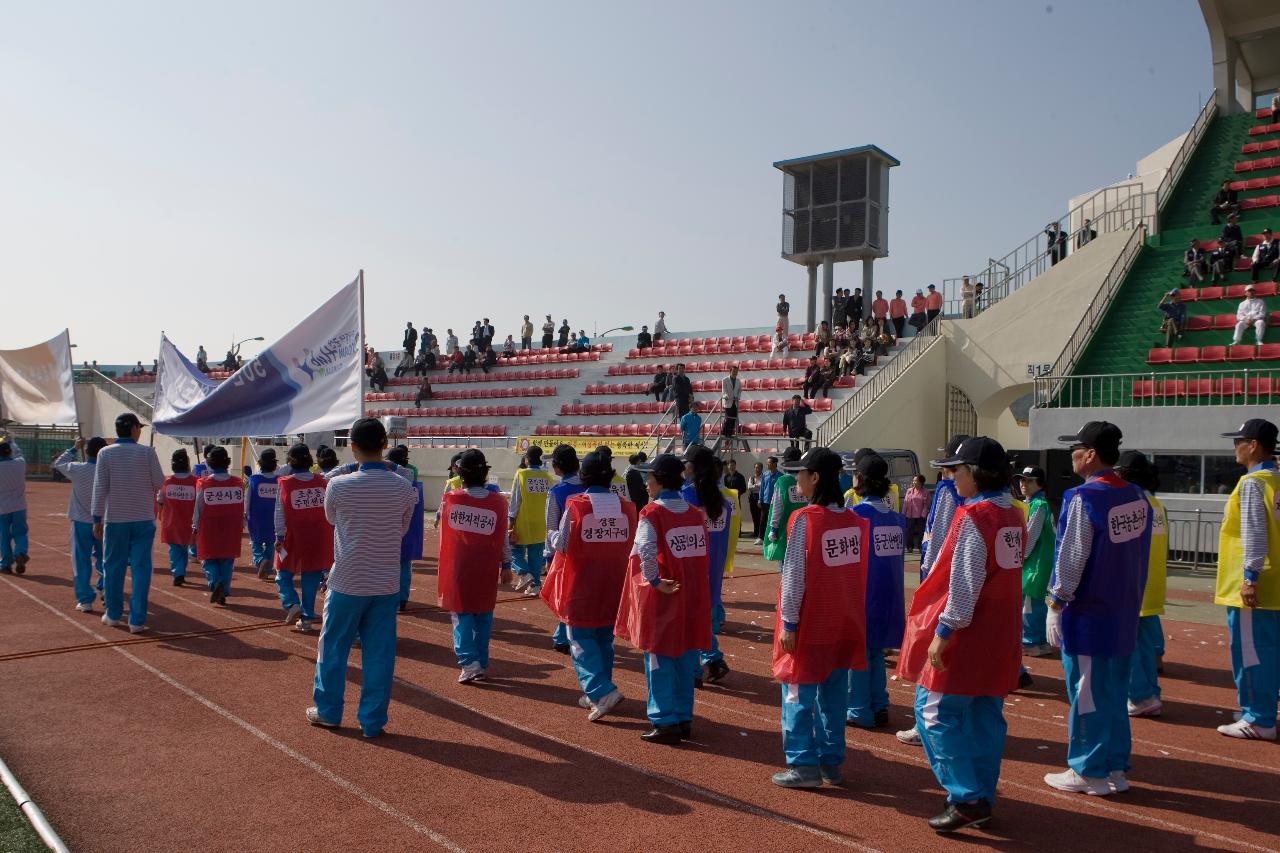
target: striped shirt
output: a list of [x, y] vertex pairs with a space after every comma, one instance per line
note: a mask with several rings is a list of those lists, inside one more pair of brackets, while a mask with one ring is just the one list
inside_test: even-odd
[[[1255, 479], [1246, 479], [1240, 485], [1240, 516], [1244, 580], [1256, 583], [1268, 553], [1269, 515], [1263, 485]], [[1274, 463], [1264, 463], [1253, 467], [1251, 471], [1261, 470], [1265, 468], [1274, 469]]]
[[1082, 497], [1077, 494], [1068, 504], [1065, 523], [1058, 547], [1049, 593], [1056, 600], [1063, 603], [1071, 601], [1083, 575], [1092, 547], [1094, 530], [1085, 510]]
[[[275, 535], [276, 541], [283, 541], [286, 530], [286, 524], [282, 501], [276, 500], [273, 517]], [[302, 482], [310, 481], [315, 475], [310, 472], [294, 472], [289, 476], [293, 476], [295, 480]]]
[[920, 570], [922, 576], [926, 576], [931, 569], [942, 543], [945, 539], [958, 506], [953, 492], [949, 489], [945, 489], [939, 494], [935, 508], [933, 524], [926, 532], [926, 539], [929, 544], [921, 563]]
[[164, 476], [157, 454], [152, 447], [139, 445], [133, 439], [117, 438], [114, 444], [104, 447], [97, 456], [91, 511], [94, 521], [104, 521], [108, 523], [122, 523], [155, 520], [155, 495], [163, 485]]
[[[967, 627], [970, 623], [987, 574], [987, 545], [981, 534], [968, 516], [961, 520], [951, 561], [947, 603], [939, 617], [939, 624], [936, 630], [937, 635], [946, 638], [954, 631]], [[996, 494], [986, 493], [971, 499], [966, 503], [989, 501], [997, 506], [1007, 509], [1013, 507], [1011, 496], [1006, 492]], [[941, 550], [941, 540], [938, 540], [938, 550]]]
[[13, 455], [0, 460], [0, 514], [25, 511], [27, 507], [25, 486], [26, 462], [18, 445], [9, 439]]
[[[659, 566], [657, 561], [659, 549], [659, 540], [655, 530], [647, 518], [641, 516], [638, 522], [632, 552], [639, 555], [643, 577], [652, 585], [656, 585], [660, 579]], [[663, 490], [652, 502], [676, 513], [686, 512], [690, 505], [680, 496], [679, 492]]]
[[[197, 488], [193, 513], [192, 524], [193, 533], [196, 529], [201, 516], [204, 504], [204, 495], [203, 490]], [[215, 481], [224, 481], [228, 480], [232, 477], [226, 469], [210, 469], [213, 473], [206, 473], [206, 476]], [[241, 481], [245, 483], [245, 488], [247, 491], [247, 481]]]
[[67, 450], [54, 461], [53, 468], [71, 482], [72, 490], [69, 498], [67, 516], [72, 522], [92, 523], [92, 507], [93, 489], [96, 470], [95, 461], [77, 462], [78, 452], [74, 447]]
[[[806, 584], [807, 535], [807, 515], [794, 515], [791, 525], [781, 569], [781, 601], [779, 611], [786, 630], [793, 631], [797, 630]], [[834, 503], [826, 508], [838, 512], [851, 512], [848, 508]]]
[[1047, 504], [1037, 503], [1029, 516], [1027, 523], [1028, 536], [1026, 545], [1023, 552], [1028, 556], [1035, 547], [1042, 532], [1047, 513], [1046, 508]]
[[399, 593], [401, 542], [410, 525], [417, 498], [416, 492], [405, 476], [398, 476], [381, 463], [364, 463], [355, 473], [332, 477], [326, 490], [324, 503], [326, 518], [335, 528], [334, 563], [328, 579], [329, 588], [344, 595], [373, 596]]

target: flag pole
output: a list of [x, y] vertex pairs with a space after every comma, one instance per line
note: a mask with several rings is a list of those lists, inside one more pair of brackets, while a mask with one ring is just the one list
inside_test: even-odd
[[66, 337], [66, 348], [68, 367], [72, 381], [72, 387], [73, 407], [75, 412], [77, 435], [79, 439], [83, 439], [83, 432], [80, 415], [78, 407], [78, 396], [76, 392], [75, 381], [75, 372], [74, 363], [70, 352], [71, 348], [71, 341], [69, 331], [69, 327], [64, 330]]
[[360, 368], [359, 399], [359, 412], [362, 419], [365, 415], [365, 379], [364, 366], [367, 349], [366, 335], [365, 310], [364, 271], [360, 269], [358, 273], [359, 288], [359, 307], [360, 339], [361, 343], [359, 356]]

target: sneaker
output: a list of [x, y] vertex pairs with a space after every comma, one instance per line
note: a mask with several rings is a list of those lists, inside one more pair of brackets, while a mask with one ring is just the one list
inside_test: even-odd
[[263, 580], [272, 580], [268, 577], [268, 573], [270, 566], [268, 562], [264, 560], [257, 565], [257, 578]]
[[28, 554], [16, 554], [14, 562], [14, 572], [19, 575], [24, 574], [26, 566], [29, 560]]
[[917, 729], [913, 728], [911, 729], [898, 731], [895, 735], [898, 741], [904, 744], [920, 746], [922, 743], [920, 735]]
[[1162, 712], [1162, 704], [1160, 698], [1155, 695], [1136, 703], [1131, 701], [1127, 702], [1127, 712], [1129, 717], [1159, 717]]
[[778, 786], [788, 788], [818, 788], [823, 784], [823, 778], [818, 767], [790, 767], [783, 771], [776, 773], [771, 777], [771, 781]]
[[580, 707], [587, 710], [591, 710], [593, 708], [593, 704], [587, 695], [584, 694], [579, 697], [578, 703]]
[[1049, 786], [1062, 791], [1084, 793], [1097, 796], [1107, 796], [1114, 792], [1107, 777], [1099, 778], [1084, 777], [1069, 768], [1063, 772], [1054, 774], [1045, 774], [1044, 780]]
[[176, 587], [180, 587], [184, 586], [185, 582], [185, 576], [173, 576], [172, 581], [172, 585]]
[[533, 576], [530, 574], [518, 574], [513, 584], [512, 588], [514, 592], [522, 592], [533, 584]]
[[111, 619], [104, 613], [101, 620], [103, 624], [109, 627], [117, 627], [123, 624], [123, 620]]
[[306, 719], [311, 725], [316, 726], [330, 728], [336, 728], [340, 724], [327, 721], [320, 716], [317, 708], [313, 706], [306, 709], [305, 714]]
[[93, 602], [82, 603], [77, 603], [75, 609], [78, 611], [84, 613], [93, 613]]
[[762, 543], [762, 539], [758, 538], [757, 538], [755, 539], [754, 539], [752, 544], [756, 546], [760, 546], [764, 543]]
[[839, 766], [833, 765], [823, 764], [819, 766], [820, 775], [823, 782], [829, 785], [836, 786], [841, 785], [843, 781]]
[[1221, 734], [1231, 737], [1243, 739], [1259, 739], [1273, 741], [1277, 740], [1277, 732], [1276, 727], [1261, 727], [1246, 721], [1243, 718], [1234, 723], [1217, 727], [1217, 731]]
[[1048, 643], [1040, 644], [1025, 645], [1022, 647], [1023, 655], [1029, 657], [1039, 657], [1051, 655], [1059, 651]]
[[540, 596], [541, 588], [541, 584], [533, 584], [524, 590], [524, 595], [527, 597], [535, 598]]
[[939, 834], [952, 832], [967, 827], [979, 827], [989, 822], [992, 816], [991, 803], [983, 799], [970, 803], [947, 803], [943, 813], [927, 820], [929, 827]]
[[139, 634], [147, 632], [150, 628], [145, 624], [140, 624], [136, 625], [130, 624], [129, 627], [130, 634]]
[[305, 619], [300, 619], [294, 626], [296, 631], [305, 633], [310, 631], [312, 628], [312, 623]]
[[553, 647], [556, 652], [563, 654], [568, 655], [570, 651], [570, 646], [566, 643], [553, 643]]
[[378, 738], [385, 734], [385, 729], [380, 728], [374, 731], [362, 731], [362, 737], [366, 739], [373, 739]]
[[624, 698], [620, 691], [616, 689], [607, 694], [599, 700], [591, 711], [588, 717], [588, 721], [596, 721], [607, 714], [615, 708]]
[[1107, 780], [1114, 793], [1123, 793], [1129, 790], [1129, 784], [1124, 771], [1113, 771], [1108, 774]]
[[889, 714], [888, 709], [882, 709], [874, 713], [874, 728], [883, 728], [889, 724]]
[[290, 625], [294, 624], [299, 620], [301, 613], [301, 609], [300, 605], [293, 605], [287, 610], [284, 621], [286, 625]]
[[458, 678], [458, 683], [464, 684], [473, 682], [481, 678], [483, 673], [482, 669], [478, 662], [474, 662], [461, 668]]
[[719, 683], [722, 680], [730, 673], [730, 669], [726, 663], [721, 659], [710, 662], [707, 666], [707, 673], [705, 677], [705, 682], [713, 684]]

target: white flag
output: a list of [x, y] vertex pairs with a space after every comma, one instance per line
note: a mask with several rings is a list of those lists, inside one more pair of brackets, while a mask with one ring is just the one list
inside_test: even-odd
[[77, 421], [71, 361], [69, 332], [65, 330], [50, 340], [28, 348], [16, 350], [0, 350], [0, 420], [8, 420], [26, 424], [71, 424]]

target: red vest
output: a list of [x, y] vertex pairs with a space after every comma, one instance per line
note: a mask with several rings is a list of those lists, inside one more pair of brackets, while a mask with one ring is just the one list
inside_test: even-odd
[[278, 497], [285, 521], [283, 547], [277, 550], [275, 561], [276, 568], [296, 573], [323, 571], [330, 569], [333, 563], [334, 532], [325, 515], [324, 502], [327, 480], [322, 474], [314, 474], [307, 480], [300, 480], [291, 475], [280, 479]]
[[657, 560], [660, 578], [676, 580], [681, 588], [673, 594], [662, 593], [644, 578], [638, 553], [632, 552], [629, 559], [615, 626], [615, 633], [642, 651], [670, 657], [680, 656], [688, 651], [709, 649], [711, 644], [711, 617], [708, 550], [709, 538], [704, 514], [701, 509], [691, 506], [684, 513], [676, 513], [655, 503], [649, 503], [640, 511], [640, 518], [648, 521], [654, 529], [658, 542]]
[[[1021, 659], [1021, 573], [1026, 537], [1025, 523], [1021, 511], [1015, 507], [1003, 508], [987, 500], [959, 507], [931, 571], [911, 600], [897, 674], [934, 692], [976, 696], [1005, 696], [1016, 687]], [[965, 516], [974, 524], [987, 546], [986, 576], [969, 626], [954, 632], [943, 657], [948, 670], [940, 671], [928, 664], [928, 649], [935, 634], [938, 618], [947, 604], [952, 561], [962, 520]]]
[[[573, 627], [592, 628], [612, 626], [616, 619], [630, 552], [636, 531], [637, 513], [631, 500], [619, 499], [612, 491], [608, 494], [581, 494], [570, 497], [564, 506], [570, 520], [569, 539], [563, 559], [554, 563], [543, 583], [541, 596], [560, 620]], [[592, 500], [616, 503], [618, 515], [597, 517]]]
[[812, 505], [794, 512], [789, 521], [788, 538], [798, 518], [806, 518], [805, 583], [794, 653], [784, 653], [780, 644], [783, 627], [781, 616], [781, 584], [779, 595], [779, 614], [776, 620], [772, 672], [774, 677], [784, 684], [811, 684], [824, 682], [836, 669], [866, 670], [867, 666], [865, 639], [868, 550], [871, 545], [869, 520], [851, 511], [839, 511]]
[[464, 488], [447, 492], [443, 497], [440, 512], [442, 521], [438, 557], [438, 603], [441, 608], [454, 613], [481, 613], [494, 611], [508, 521], [506, 499], [498, 492], [489, 492], [482, 498], [470, 497]]
[[192, 541], [192, 519], [194, 511], [197, 479], [189, 474], [184, 476], [171, 475], [166, 477], [160, 491], [163, 501], [160, 505], [159, 515], [161, 543], [189, 546]]
[[242, 479], [237, 477], [215, 480], [213, 475], [205, 475], [197, 485], [197, 493], [202, 495], [202, 508], [196, 534], [197, 555], [199, 560], [226, 559], [237, 559], [241, 554], [241, 544], [244, 521], [244, 487]]

